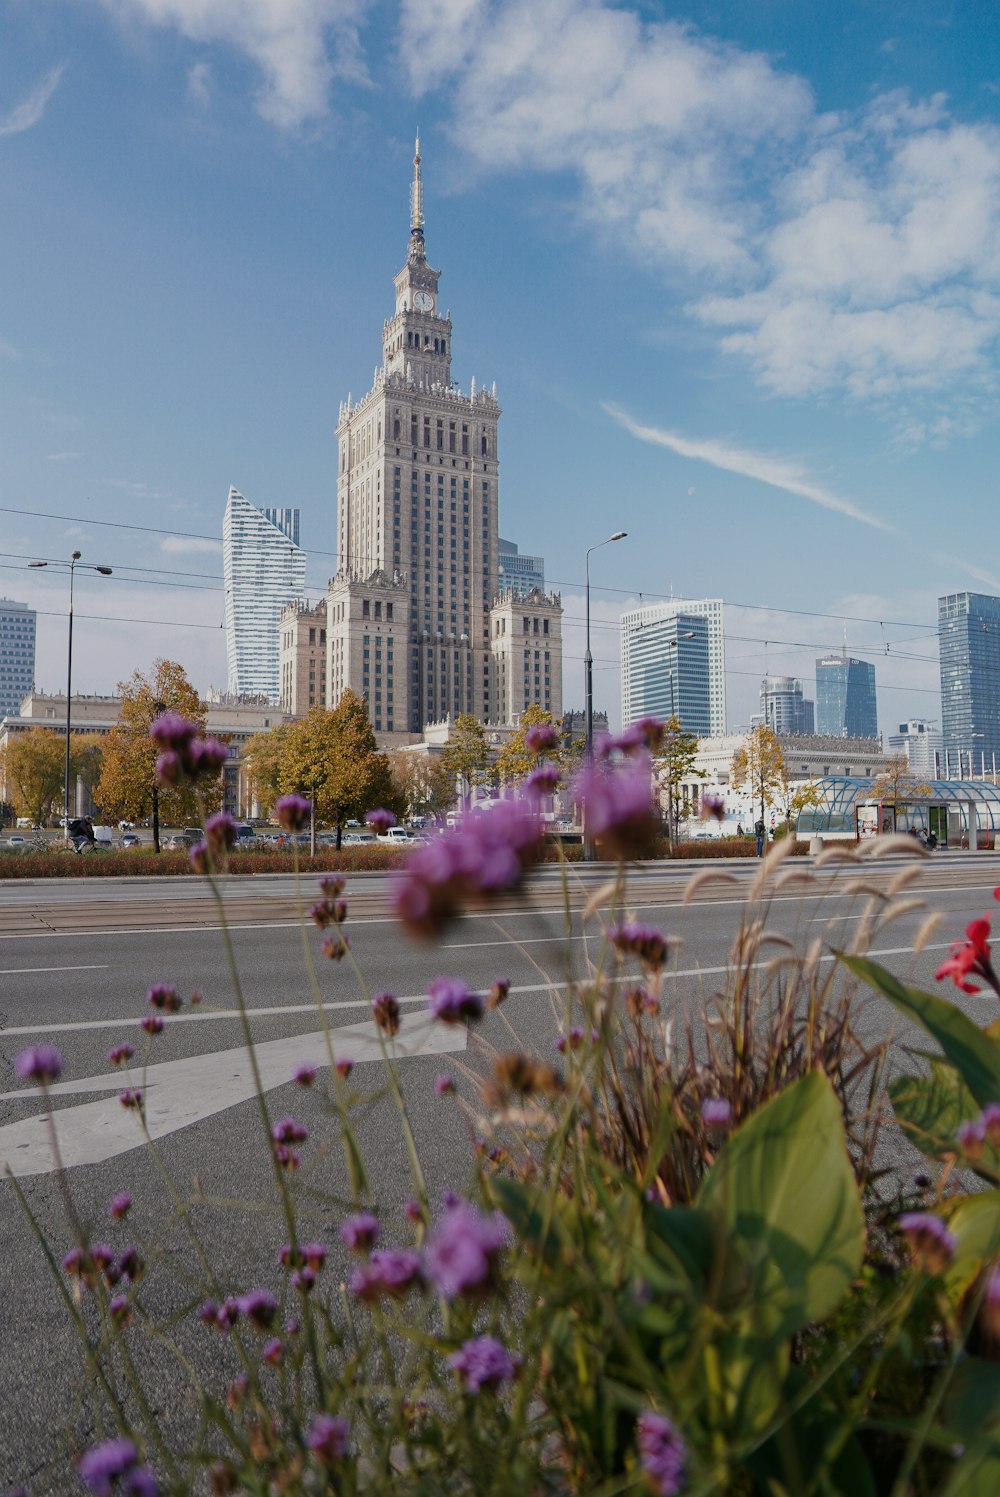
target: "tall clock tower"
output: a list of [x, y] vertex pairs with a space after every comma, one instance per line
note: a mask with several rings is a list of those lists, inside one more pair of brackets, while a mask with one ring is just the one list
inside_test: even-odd
[[420, 145], [418, 137], [411, 185], [409, 242], [406, 262], [394, 278], [394, 313], [382, 327], [382, 361], [368, 393], [356, 404], [351, 397], [341, 405], [338, 426], [338, 571], [328, 593], [327, 688], [331, 706], [349, 686], [367, 699], [372, 726], [380, 733], [412, 733], [467, 711], [488, 722], [495, 716], [490, 620], [498, 574], [498, 486], [497, 427], [500, 411], [494, 388], [461, 390], [451, 379], [452, 320], [439, 304], [440, 272], [428, 264], [425, 248]]

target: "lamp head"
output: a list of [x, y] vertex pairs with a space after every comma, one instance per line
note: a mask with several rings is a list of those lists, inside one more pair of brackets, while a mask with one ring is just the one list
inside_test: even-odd
[[80, 559], [82, 554], [79, 550], [72, 552], [72, 561], [76, 561]]
[[100, 574], [106, 576], [112, 575], [112, 568], [105, 566], [99, 565], [94, 568]]
[[48, 563], [45, 561], [29, 561], [29, 568], [39, 569], [47, 567]]
[[611, 541], [618, 541], [627, 537], [627, 532], [621, 531], [613, 534], [610, 538]]

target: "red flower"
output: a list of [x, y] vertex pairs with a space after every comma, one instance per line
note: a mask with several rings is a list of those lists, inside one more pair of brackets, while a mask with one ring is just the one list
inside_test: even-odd
[[992, 966], [989, 940], [991, 923], [984, 917], [971, 922], [966, 931], [967, 943], [955, 943], [949, 956], [936, 973], [937, 981], [949, 977], [961, 991], [972, 995], [982, 990], [980, 986], [969, 981], [971, 976], [986, 982], [996, 992], [1000, 995], [1000, 982]]

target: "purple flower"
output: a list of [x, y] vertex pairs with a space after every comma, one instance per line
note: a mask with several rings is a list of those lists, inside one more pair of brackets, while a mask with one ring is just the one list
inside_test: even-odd
[[190, 746], [186, 771], [190, 779], [195, 780], [204, 777], [208, 778], [217, 776], [229, 757], [229, 751], [226, 745], [216, 739], [196, 738]]
[[674, 1497], [685, 1488], [686, 1449], [682, 1439], [669, 1419], [653, 1412], [648, 1411], [641, 1414], [637, 1421], [638, 1443], [640, 1463], [652, 1490], [659, 1497]]
[[350, 949], [350, 940], [346, 937], [338, 935], [327, 937], [323, 943], [322, 950], [325, 957], [334, 961], [339, 961], [345, 957]]
[[172, 711], [165, 711], [152, 722], [148, 735], [161, 750], [185, 754], [200, 730], [199, 724]]
[[509, 978], [498, 978], [494, 982], [486, 999], [486, 1005], [492, 1009], [499, 1007], [505, 1000], [509, 993], [511, 984]]
[[113, 1220], [120, 1221], [125, 1218], [132, 1206], [132, 1200], [129, 1194], [122, 1191], [114, 1196], [110, 1204], [110, 1214]]
[[301, 1144], [308, 1138], [308, 1130], [304, 1125], [299, 1123], [292, 1117], [288, 1116], [277, 1121], [272, 1127], [271, 1133], [273, 1141], [278, 1144]]
[[352, 1293], [365, 1303], [374, 1304], [387, 1297], [399, 1299], [404, 1297], [409, 1290], [423, 1281], [423, 1275], [420, 1255], [412, 1249], [375, 1250], [366, 1264], [358, 1268], [351, 1277], [350, 1286]]
[[952, 1261], [955, 1249], [955, 1239], [943, 1221], [931, 1213], [914, 1212], [905, 1214], [899, 1218], [897, 1225], [907, 1241], [914, 1264], [918, 1269], [933, 1274], [942, 1273]]
[[330, 1465], [343, 1459], [347, 1451], [349, 1429], [346, 1420], [323, 1413], [316, 1415], [307, 1437], [307, 1444], [310, 1450], [323, 1464]]
[[268, 1330], [274, 1320], [277, 1310], [277, 1301], [269, 1291], [259, 1288], [237, 1298], [236, 1304], [239, 1311], [257, 1331]]
[[307, 1295], [315, 1285], [316, 1279], [315, 1273], [309, 1266], [305, 1266], [290, 1275], [290, 1282], [293, 1289]]
[[143, 1092], [141, 1088], [127, 1088], [120, 1093], [118, 1099], [120, 1103], [124, 1108], [142, 1110]]
[[211, 815], [206, 819], [204, 828], [205, 842], [213, 857], [221, 856], [235, 845], [237, 830], [237, 823], [231, 815], [223, 811]]
[[317, 1072], [315, 1067], [306, 1064], [298, 1067], [293, 1074], [293, 1079], [296, 1084], [305, 1088], [309, 1088], [314, 1084]]
[[427, 1250], [427, 1266], [430, 1277], [446, 1299], [451, 1300], [461, 1296], [477, 1297], [485, 1293], [495, 1281], [500, 1251], [510, 1237], [509, 1225], [500, 1213], [485, 1215], [469, 1202], [459, 1199], [438, 1221], [431, 1235]]
[[302, 1245], [300, 1251], [305, 1262], [314, 1273], [321, 1271], [326, 1261], [328, 1249], [323, 1242], [313, 1242]]
[[298, 794], [290, 794], [279, 798], [274, 807], [275, 814], [279, 824], [287, 831], [295, 833], [305, 830], [309, 827], [313, 803]]
[[670, 944], [667, 937], [653, 927], [637, 923], [629, 923], [614, 927], [609, 931], [608, 938], [612, 946], [622, 955], [633, 954], [650, 968], [661, 968], [666, 962]]
[[137, 1497], [156, 1497], [156, 1484], [147, 1468], [139, 1466], [139, 1453], [134, 1443], [126, 1438], [115, 1438], [101, 1443], [84, 1454], [78, 1464], [79, 1475], [95, 1497], [113, 1497], [114, 1485], [121, 1477], [125, 1479], [117, 1491]]
[[340, 1057], [335, 1064], [335, 1069], [338, 1075], [344, 1080], [348, 1079], [353, 1069], [353, 1061], [347, 1057]]
[[733, 1116], [732, 1107], [727, 1100], [720, 1098], [708, 1098], [702, 1101], [700, 1110], [702, 1119], [707, 1129], [723, 1131], [729, 1129], [732, 1124]]
[[458, 978], [438, 977], [429, 984], [429, 997], [428, 1010], [433, 1017], [449, 1024], [457, 1024], [466, 1019], [479, 1019], [483, 1012], [483, 1001], [481, 997], [470, 992], [463, 980]]
[[724, 797], [710, 794], [706, 794], [702, 797], [701, 808], [702, 819], [713, 819], [721, 823], [725, 818], [726, 810]]
[[365, 819], [367, 824], [380, 834], [386, 833], [390, 828], [396, 824], [397, 818], [392, 812], [383, 808], [375, 808], [367, 813]]
[[134, 1047], [127, 1042], [123, 1042], [111, 1049], [107, 1055], [108, 1062], [114, 1066], [124, 1066], [134, 1054]]
[[145, 1270], [145, 1264], [136, 1248], [132, 1246], [121, 1255], [118, 1261], [117, 1268], [119, 1275], [134, 1283], [138, 1283], [143, 1277]]
[[610, 767], [602, 764], [587, 766], [578, 775], [575, 782], [576, 795], [583, 804], [587, 832], [596, 842], [602, 855], [621, 860], [642, 856], [655, 850], [658, 829], [653, 810], [651, 773], [648, 758]]
[[63, 1060], [56, 1048], [46, 1045], [41, 1045], [23, 1050], [16, 1056], [14, 1064], [17, 1074], [24, 1080], [33, 1081], [43, 1086], [55, 1082], [63, 1071]]
[[542, 829], [536, 808], [525, 800], [512, 799], [496, 803], [489, 811], [476, 809], [462, 817], [457, 826], [411, 855], [394, 888], [396, 913], [412, 934], [430, 939], [470, 901], [488, 899], [517, 888], [530, 864], [538, 858]]
[[956, 1132], [956, 1138], [963, 1153], [969, 1160], [977, 1160], [985, 1153], [986, 1129], [980, 1118], [963, 1122]]
[[372, 999], [372, 1011], [378, 1028], [390, 1036], [394, 1036], [400, 1028], [400, 1006], [395, 996], [389, 993], [381, 993]]
[[262, 1361], [271, 1366], [277, 1367], [281, 1364], [284, 1354], [283, 1344], [279, 1338], [271, 1338], [264, 1344], [261, 1354]]
[[156, 766], [157, 781], [162, 785], [175, 786], [187, 781], [195, 781], [203, 776], [217, 775], [228, 756], [228, 749], [217, 740], [200, 737], [200, 725], [169, 711], [156, 719], [150, 727], [150, 737], [161, 751]]
[[541, 754], [550, 752], [559, 747], [560, 740], [558, 728], [552, 723], [539, 723], [528, 728], [525, 734], [524, 741], [525, 748], [528, 753], [536, 756]]
[[188, 850], [188, 860], [194, 873], [201, 875], [208, 875], [212, 870], [212, 862], [207, 842], [201, 841], [192, 845]]
[[477, 1393], [484, 1389], [494, 1393], [504, 1383], [513, 1378], [520, 1364], [520, 1358], [512, 1356], [498, 1340], [491, 1336], [487, 1335], [464, 1341], [460, 1351], [449, 1358], [449, 1366], [460, 1375], [468, 1392]]
[[1000, 1103], [990, 1103], [983, 1108], [980, 1118], [980, 1122], [989, 1141], [995, 1147], [1000, 1146]]
[[131, 1320], [132, 1313], [128, 1297], [122, 1294], [112, 1297], [109, 1302], [109, 1313], [113, 1322], [121, 1329], [127, 1328]]
[[147, 995], [147, 1002], [153, 1008], [160, 1011], [171, 1013], [177, 1013], [183, 1005], [182, 1001], [175, 987], [169, 984], [156, 984], [149, 989]]
[[524, 782], [524, 789], [525, 795], [532, 798], [541, 797], [554, 794], [559, 786], [562, 774], [556, 765], [546, 762], [538, 765], [528, 773]]
[[372, 1213], [360, 1212], [346, 1219], [339, 1229], [339, 1235], [343, 1243], [354, 1252], [369, 1251], [377, 1242], [380, 1234], [380, 1224], [378, 1218]]
[[440, 1074], [435, 1081], [435, 1094], [439, 1099], [455, 1091], [454, 1081], [450, 1074]]

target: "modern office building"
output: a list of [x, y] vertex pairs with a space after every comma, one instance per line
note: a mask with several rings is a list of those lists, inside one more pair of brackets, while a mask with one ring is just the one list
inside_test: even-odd
[[725, 658], [722, 599], [695, 600], [677, 599], [649, 605], [621, 615], [622, 719], [625, 726], [646, 715], [679, 717], [685, 731], [702, 736], [718, 736], [726, 731]]
[[912, 719], [898, 725], [898, 731], [887, 736], [887, 751], [890, 756], [905, 755], [909, 763], [911, 773], [926, 779], [936, 779], [944, 776], [943, 737], [935, 724], [922, 719]]
[[277, 705], [281, 697], [281, 613], [287, 604], [301, 599], [305, 590], [306, 555], [299, 545], [299, 510], [288, 508], [258, 508], [231, 486], [228, 496], [223, 527], [226, 641], [229, 692], [241, 697], [260, 696]]
[[545, 593], [544, 557], [520, 553], [517, 544], [500, 537], [498, 541], [499, 549], [499, 575], [498, 592], [500, 596], [510, 591], [517, 597], [524, 597], [534, 590]]
[[872, 738], [877, 736], [877, 709], [874, 664], [849, 656], [843, 652], [828, 655], [816, 660], [816, 698], [815, 727], [818, 734], [831, 737]]
[[[429, 266], [425, 246], [421, 160], [418, 139], [410, 201], [410, 233], [406, 262], [394, 278], [395, 308], [382, 330], [382, 358], [370, 390], [356, 405], [350, 395], [339, 413], [338, 532], [339, 570], [328, 591], [327, 680], [331, 706], [348, 686], [367, 698], [372, 726], [377, 732], [418, 733], [428, 724], [470, 712], [485, 722], [499, 722], [502, 712], [496, 686], [491, 617], [499, 575], [497, 426], [501, 412], [495, 390], [470, 385], [467, 394], [452, 379], [452, 322], [439, 303], [440, 271]], [[552, 710], [559, 715], [562, 703], [553, 699]]]
[[32, 689], [34, 682], [36, 631], [36, 613], [26, 605], [15, 601], [0, 598], [0, 720], [9, 715], [17, 715], [22, 700]]
[[814, 704], [812, 700], [805, 698], [802, 682], [798, 679], [785, 676], [767, 676], [761, 682], [760, 693], [761, 720], [777, 734], [786, 735], [810, 735], [814, 733]]
[[943, 747], [948, 773], [980, 775], [1000, 770], [1000, 597], [964, 592], [938, 598], [938, 625]]

